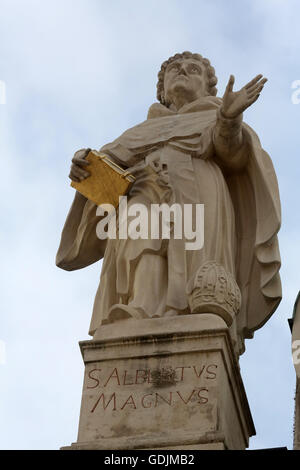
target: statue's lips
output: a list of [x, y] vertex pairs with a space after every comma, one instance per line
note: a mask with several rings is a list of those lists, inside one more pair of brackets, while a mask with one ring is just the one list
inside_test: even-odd
[[179, 76], [178, 76], [174, 78], [172, 83], [178, 83], [183, 81], [183, 82], [187, 83], [189, 80], [189, 78], [185, 76], [181, 76], [183, 75]]
[[183, 75], [179, 75], [175, 77], [174, 80], [174, 81], [179, 79], [183, 79], [188, 80], [188, 77], [187, 77]]

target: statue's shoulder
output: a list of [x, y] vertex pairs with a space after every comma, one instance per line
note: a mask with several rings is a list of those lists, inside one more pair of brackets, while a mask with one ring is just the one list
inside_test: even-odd
[[164, 117], [170, 114], [174, 114], [168, 110], [168, 108], [160, 103], [156, 102], [151, 105], [148, 111], [147, 118], [147, 120], [161, 117]]

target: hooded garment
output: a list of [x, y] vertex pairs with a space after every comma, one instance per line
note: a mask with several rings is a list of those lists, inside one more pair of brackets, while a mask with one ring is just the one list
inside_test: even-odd
[[[203, 249], [196, 252], [183, 250], [183, 240], [170, 240], [167, 248], [168, 266], [168, 284], [165, 301], [170, 307], [184, 312], [188, 304], [185, 296], [191, 292], [195, 270], [207, 260], [220, 262], [236, 280], [241, 292], [242, 304], [236, 319], [236, 328], [241, 341], [240, 352], [243, 352], [243, 339], [253, 337], [253, 332], [264, 324], [276, 309], [281, 299], [281, 284], [279, 275], [280, 259], [277, 236], [281, 220], [279, 195], [276, 175], [269, 155], [263, 150], [256, 134], [247, 124], [242, 124], [243, 142], [242, 152], [247, 153], [247, 164], [240, 171], [228, 171], [219, 164], [214, 149], [214, 130], [221, 99], [210, 96], [185, 105], [176, 113], [157, 102], [150, 107], [147, 120], [125, 132], [113, 142], [104, 146], [100, 150], [125, 168], [130, 168], [145, 160], [160, 162], [160, 167], [165, 162], [168, 168], [167, 180], [164, 180], [163, 173], [148, 167], [141, 171], [129, 195], [129, 205], [136, 202], [151, 203], [203, 203], [205, 208], [205, 236]], [[102, 241], [97, 238], [96, 227], [100, 219], [96, 214], [96, 204], [75, 197], [63, 230], [61, 242], [57, 256], [57, 266], [67, 270], [80, 269], [104, 257], [100, 285], [96, 296], [90, 330], [91, 336], [105, 319], [111, 306], [120, 302], [120, 298], [125, 298], [132, 286], [132, 276], [143, 253], [155, 253], [166, 255], [162, 250], [163, 244], [161, 240], [114, 240]], [[178, 291], [183, 278], [185, 282], [184, 290]], [[149, 274], [145, 273], [145, 283]]]

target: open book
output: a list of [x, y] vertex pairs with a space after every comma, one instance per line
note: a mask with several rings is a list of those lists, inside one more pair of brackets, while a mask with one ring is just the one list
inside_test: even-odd
[[71, 186], [90, 200], [98, 205], [110, 203], [116, 208], [119, 206], [119, 196], [125, 195], [130, 189], [135, 180], [135, 177], [112, 161], [108, 156], [92, 149], [85, 159], [91, 163], [87, 166], [87, 170], [92, 174], [88, 177], [80, 182], [71, 181]]

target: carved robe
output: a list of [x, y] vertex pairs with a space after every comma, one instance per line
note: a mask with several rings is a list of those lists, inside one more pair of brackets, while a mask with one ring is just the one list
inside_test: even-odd
[[148, 207], [153, 203], [204, 204], [204, 245], [201, 250], [185, 251], [185, 240], [109, 240], [105, 243], [96, 238], [96, 226], [99, 219], [96, 215], [96, 206], [89, 201], [75, 199], [65, 225], [57, 258], [57, 265], [66, 270], [80, 269], [104, 257], [99, 288], [96, 296], [90, 330], [92, 335], [101, 324], [118, 318], [118, 309], [113, 317], [114, 306], [125, 305], [137, 318], [190, 313], [190, 298], [196, 285], [204, 300], [212, 284], [217, 281], [228, 302], [236, 303], [235, 294], [241, 296], [241, 304], [236, 305], [236, 315], [233, 326], [240, 340], [239, 351], [243, 352], [243, 339], [252, 337], [254, 331], [262, 326], [275, 310], [281, 298], [281, 287], [279, 275], [280, 262], [277, 235], [280, 225], [280, 204], [276, 177], [270, 157], [261, 147], [258, 137], [250, 127], [243, 123], [243, 144], [239, 152], [245, 156], [244, 165], [238, 169], [221, 164], [216, 157], [214, 141], [214, 131], [221, 100], [210, 96], [185, 105], [176, 113], [157, 103], [151, 106], [146, 121], [128, 130], [112, 143], [100, 149], [124, 167], [131, 167], [144, 160], [147, 164], [137, 175], [137, 180], [130, 193], [128, 204], [142, 203]]

